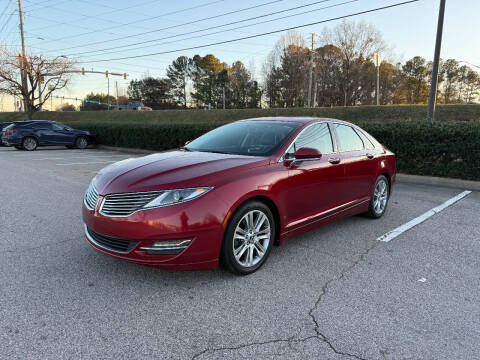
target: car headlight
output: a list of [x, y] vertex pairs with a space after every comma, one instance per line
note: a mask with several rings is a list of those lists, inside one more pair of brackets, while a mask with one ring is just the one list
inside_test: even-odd
[[185, 202], [195, 199], [205, 194], [209, 191], [213, 189], [213, 187], [202, 187], [198, 188], [193, 188], [183, 189], [169, 190], [162, 193], [162, 194], [145, 205], [144, 208], [151, 208], [167, 206]]

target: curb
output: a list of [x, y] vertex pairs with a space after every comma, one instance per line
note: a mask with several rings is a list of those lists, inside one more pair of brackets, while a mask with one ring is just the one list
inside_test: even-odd
[[445, 178], [428, 176], [424, 176], [404, 174], [398, 173], [396, 176], [396, 181], [402, 183], [406, 183], [426, 185], [440, 186], [444, 187], [462, 189], [467, 190], [480, 191], [480, 181], [474, 181], [458, 179], [450, 178]]

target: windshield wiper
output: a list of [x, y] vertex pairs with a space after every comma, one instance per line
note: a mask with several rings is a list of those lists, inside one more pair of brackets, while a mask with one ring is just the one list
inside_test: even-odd
[[184, 151], [188, 152], [192, 152], [194, 151], [190, 149], [187, 147], [183, 146], [178, 149]]

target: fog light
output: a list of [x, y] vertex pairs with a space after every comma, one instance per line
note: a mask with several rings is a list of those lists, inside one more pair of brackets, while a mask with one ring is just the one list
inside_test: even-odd
[[146, 247], [140, 247], [141, 250], [145, 250], [149, 254], [178, 254], [188, 247], [192, 241], [192, 239], [180, 239], [178, 240], [164, 240], [156, 241], [152, 246]]

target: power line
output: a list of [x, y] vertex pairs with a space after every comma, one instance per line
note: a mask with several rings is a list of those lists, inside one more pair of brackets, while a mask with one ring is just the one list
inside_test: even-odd
[[223, 41], [202, 45], [167, 51], [125, 57], [92, 61], [90, 61], [91, 63], [96, 62], [100, 62], [120, 60], [138, 58], [146, 57], [171, 53], [202, 48], [217, 45], [229, 43], [264, 36], [296, 29], [324, 23], [347, 18], [383, 10], [408, 4], [420, 1], [421, 0], [410, 0], [386, 6], [376, 8], [364, 11], [319, 21], [272, 31], [254, 35]]
[[[268, 20], [245, 25], [200, 35], [178, 40], [162, 42], [155, 45], [164, 45], [179, 42], [177, 41], [190, 40], [200, 38], [221, 33], [223, 33], [257, 25], [264, 24], [280, 20], [306, 14], [306, 13], [311, 14], [311, 13], [327, 9], [332, 8], [351, 3], [360, 1], [362, 0], [350, 0], [344, 2], [311, 10], [298, 13], [294, 14], [291, 14], [273, 19]], [[155, 43], [163, 39], [168, 39], [173, 38], [179, 36], [186, 35], [184, 34], [179, 34], [159, 39], [153, 40]], [[102, 53], [101, 55], [118, 53], [126, 50], [120, 51], [107, 52], [103, 51], [109, 49], [107, 49], [97, 51]], [[128, 51], [137, 50], [150, 47], [150, 45], [146, 46], [143, 46], [127, 49]], [[82, 52], [84, 53], [70, 54], [65, 56], [80, 55], [88, 53], [86, 52]], [[197, 30], [185, 34], [195, 33], [200, 32], [205, 30]], [[115, 48], [123, 48], [124, 46], [113, 47]], [[226, 24], [221, 26], [226, 26]]]
[[[117, 38], [80, 45], [78, 45], [66, 48], [62, 48], [57, 50], [58, 52], [71, 49], [88, 46], [99, 44], [103, 44], [106, 42], [121, 40], [125, 39], [144, 35], [165, 30], [184, 26], [208, 20], [210, 20], [250, 10], [280, 2], [284, 1], [286, 0], [275, 0], [249, 7], [227, 12], [225, 13], [191, 21], [188, 22], [150, 31], [124, 36]], [[130, 25], [136, 22], [131, 22], [123, 25]], [[150, 19], [161, 17], [162, 16], [156, 16]], [[171, 14], [176, 13], [172, 12]], [[164, 16], [168, 14], [162, 15]]]
[[[216, 29], [223, 27], [237, 24], [249, 21], [267, 17], [274, 15], [291, 11], [327, 2], [332, 0], [319, 0], [311, 3], [290, 8], [273, 12], [244, 19], [232, 22], [219, 25], [213, 26], [199, 30], [191, 31], [175, 35], [152, 40], [148, 40], [131, 44], [118, 46], [96, 50], [89, 51], [77, 53], [68, 54], [65, 56], [71, 56], [80, 55], [98, 52], [102, 52], [115, 49], [134, 46], [148, 43], [157, 42], [163, 40], [192, 34], [209, 30]], [[180, 26], [179, 24], [175, 26], [169, 27], [148, 32], [151, 33], [156, 32]], [[255, 25], [262, 24], [262, 22], [258, 22], [260, 23], [246, 25], [251, 26]], [[246, 26], [241, 27], [230, 30], [235, 30]], [[132, 49], [133, 50], [143, 48], [143, 47]], [[205, 36], [213, 34], [217, 33], [212, 33], [210, 34], [206, 34]], [[197, 38], [203, 36], [203, 35], [195, 37]]]
[[[97, 34], [97, 33], [112, 29], [126, 26], [134, 24], [141, 22], [148, 21], [180, 13], [187, 11], [192, 10], [225, 1], [226, 0], [216, 0], [208, 3], [195, 6], [174, 11], [157, 16], [147, 18], [126, 23], [120, 24], [116, 26], [109, 27], [87, 32], [55, 39], [48, 42], [58, 41], [66, 39], [70, 39], [94, 33]], [[66, 50], [77, 47], [83, 47], [88, 46], [94, 44], [103, 43], [106, 41], [99, 41], [101, 42], [91, 43], [84, 45], [66, 48], [60, 49], [58, 51]], [[147, 2], [117, 10], [120, 11], [126, 10], [132, 7], [137, 7], [149, 3], [159, 1], [147, 1]], [[115, 11], [110, 11], [109, 14], [110, 14]], [[283, 1], [285, 0], [278, 0]]]

